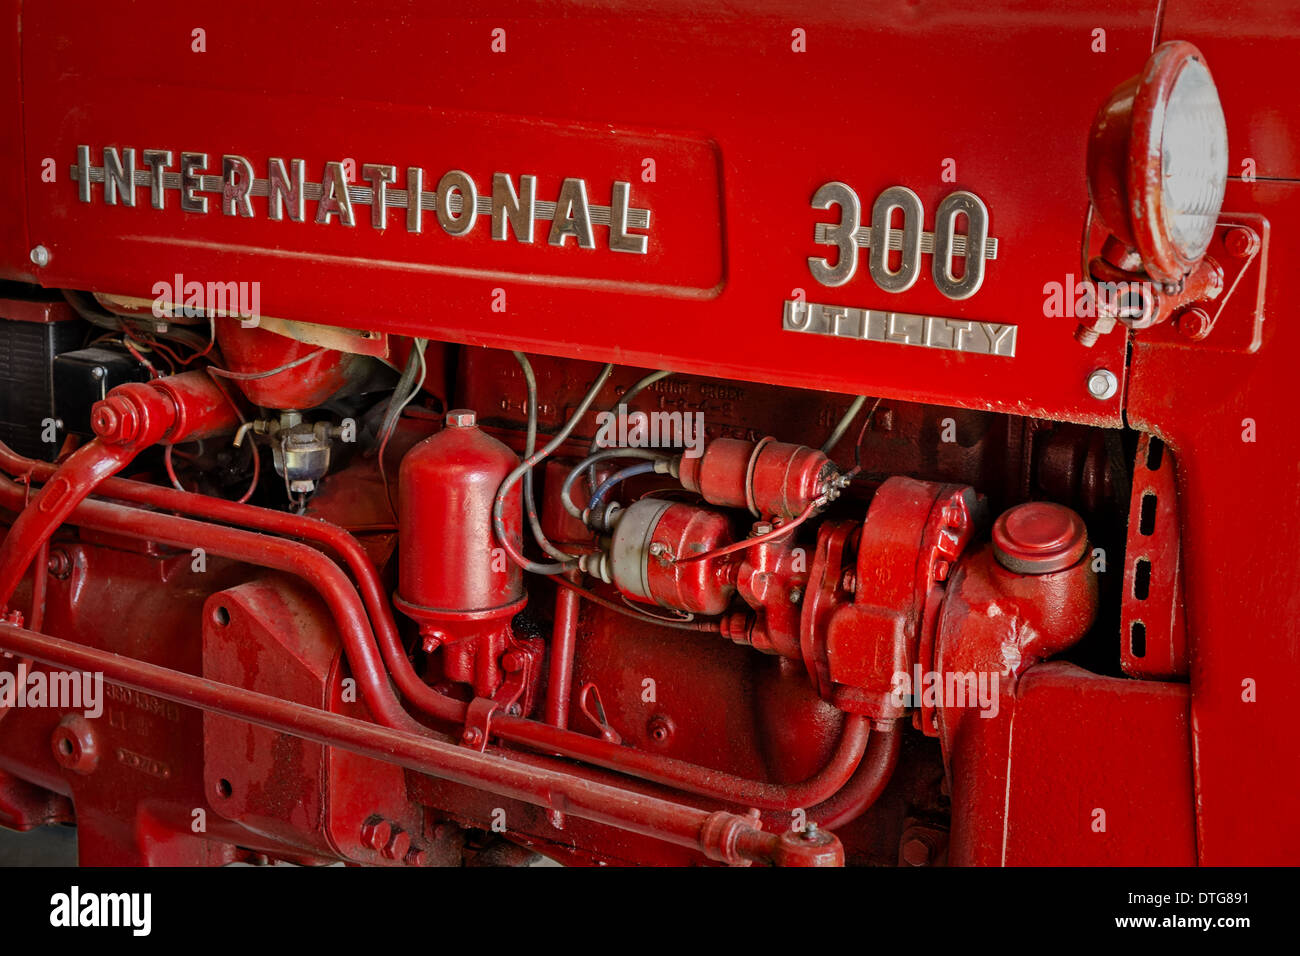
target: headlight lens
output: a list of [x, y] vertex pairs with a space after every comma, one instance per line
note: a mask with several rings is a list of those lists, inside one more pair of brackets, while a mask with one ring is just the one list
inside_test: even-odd
[[1227, 144], [1226, 123], [1215, 85], [1208, 70], [1200, 59], [1188, 58], [1178, 76], [1168, 100], [1161, 149], [1162, 200], [1171, 241], [1184, 258], [1194, 260], [1202, 256], [1209, 245], [1223, 200], [1227, 177]]
[[1226, 122], [1213, 78], [1200, 51], [1190, 43], [1172, 40], [1157, 47], [1140, 73], [1116, 87], [1096, 115], [1088, 144], [1088, 184], [1093, 207], [1110, 234], [1140, 255], [1143, 270], [1156, 282], [1176, 286], [1203, 260], [1213, 238], [1225, 192], [1228, 167]]

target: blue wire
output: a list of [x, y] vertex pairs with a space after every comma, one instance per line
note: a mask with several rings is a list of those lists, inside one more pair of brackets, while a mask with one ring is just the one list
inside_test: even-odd
[[645, 461], [625, 467], [616, 472], [600, 484], [593, 493], [588, 508], [589, 514], [595, 514], [597, 509], [601, 506], [606, 495], [617, 485], [627, 479], [638, 475], [652, 473], [656, 470], [656, 462], [650, 461]]

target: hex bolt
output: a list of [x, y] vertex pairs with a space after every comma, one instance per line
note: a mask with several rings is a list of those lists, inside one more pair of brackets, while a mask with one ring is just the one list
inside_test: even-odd
[[51, 259], [51, 255], [48, 249], [42, 245], [36, 245], [30, 252], [30, 260], [38, 267], [44, 267], [48, 265]]
[[384, 857], [391, 860], [404, 859], [410, 849], [411, 838], [408, 832], [400, 828], [394, 828], [389, 839], [381, 851]]
[[465, 729], [463, 735], [463, 739], [466, 744], [475, 747], [479, 746], [482, 740], [482, 733], [480, 729], [475, 727]]
[[1098, 400], [1107, 400], [1114, 396], [1118, 390], [1118, 381], [1115, 375], [1110, 370], [1103, 368], [1095, 369], [1087, 378], [1087, 390], [1092, 397]]
[[919, 838], [914, 837], [906, 840], [902, 848], [902, 857], [907, 866], [920, 867], [928, 865], [931, 860], [931, 848], [927, 842]]
[[1229, 254], [1237, 258], [1247, 258], [1259, 248], [1259, 238], [1255, 231], [1245, 227], [1238, 226], [1230, 229], [1224, 238], [1224, 245]]
[[371, 816], [361, 825], [361, 840], [364, 845], [372, 849], [379, 850], [387, 846], [392, 838], [392, 825], [380, 816]]
[[1209, 315], [1204, 309], [1192, 308], [1181, 313], [1177, 320], [1177, 327], [1179, 332], [1192, 341], [1200, 341], [1207, 337], [1210, 331], [1212, 321]]
[[454, 409], [447, 412], [445, 418], [445, 425], [448, 427], [473, 427], [476, 423], [476, 415], [474, 411], [465, 409]]

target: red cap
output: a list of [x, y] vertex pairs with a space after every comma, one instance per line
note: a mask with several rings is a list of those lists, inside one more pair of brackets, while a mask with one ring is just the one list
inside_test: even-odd
[[1087, 533], [1082, 519], [1070, 508], [1050, 502], [1030, 502], [1010, 508], [997, 519], [992, 534], [996, 558], [1006, 569], [1025, 574], [1042, 574], [1061, 570], [1072, 566], [1082, 558], [1087, 548]]

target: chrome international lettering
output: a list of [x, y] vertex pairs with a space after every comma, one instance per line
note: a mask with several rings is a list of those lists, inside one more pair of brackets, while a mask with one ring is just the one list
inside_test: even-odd
[[98, 185], [104, 204], [136, 207], [139, 192], [146, 194], [153, 210], [165, 210], [173, 192], [183, 212], [253, 218], [260, 214], [269, 219], [355, 227], [362, 219], [381, 232], [398, 221], [411, 233], [423, 233], [431, 220], [448, 236], [461, 237], [486, 229], [496, 241], [538, 242], [557, 247], [597, 248], [596, 226], [607, 227], [606, 247], [612, 251], [645, 255], [649, 246], [650, 209], [632, 207], [631, 183], [616, 180], [610, 185], [608, 206], [592, 202], [585, 179], [564, 177], [552, 200], [539, 197], [537, 176], [494, 172], [489, 180], [477, 180], [459, 169], [445, 171], [435, 182], [422, 167], [405, 166], [400, 189], [398, 166], [366, 163], [359, 168], [361, 182], [353, 182], [351, 162], [328, 161], [311, 177], [302, 159], [269, 158], [259, 171], [245, 155], [225, 154], [215, 163], [208, 153], [164, 150], [105, 147], [96, 166], [89, 145], [80, 145], [70, 171], [82, 202], [91, 203]]

